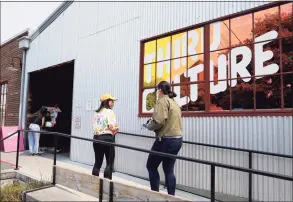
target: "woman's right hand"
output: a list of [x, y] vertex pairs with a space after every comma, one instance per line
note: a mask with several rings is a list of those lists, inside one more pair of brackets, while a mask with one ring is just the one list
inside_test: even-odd
[[114, 135], [117, 134], [117, 133], [119, 129], [119, 127], [116, 123], [115, 125], [111, 124], [107, 127], [113, 132]]

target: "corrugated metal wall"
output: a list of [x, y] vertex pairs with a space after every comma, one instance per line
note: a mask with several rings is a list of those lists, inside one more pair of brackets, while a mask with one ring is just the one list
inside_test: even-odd
[[[97, 100], [102, 93], [110, 92], [119, 98], [115, 108], [122, 131], [126, 132], [151, 135], [151, 133], [141, 129], [141, 125], [147, 119], [137, 117], [138, 111], [139, 57], [140, 52], [139, 41], [142, 39], [237, 12], [261, 5], [268, 2], [238, 2], [173, 2], [125, 3], [121, 2], [111, 3], [75, 2], [43, 32], [32, 43], [28, 53], [27, 64], [28, 72], [40, 69], [67, 61], [75, 59], [75, 70], [73, 112], [73, 121], [76, 116], [81, 117], [81, 129], [76, 129], [72, 125], [72, 134], [83, 137], [92, 138], [91, 119], [94, 111], [86, 111], [86, 100]], [[185, 140], [287, 154], [292, 154], [292, 117], [230, 117], [198, 118], [183, 118]], [[214, 149], [197, 146], [184, 145], [180, 155], [246, 167], [248, 166], [248, 154], [239, 152]], [[254, 176], [254, 199], [276, 201], [292, 200], [292, 184], [284, 181]], [[210, 168], [206, 166], [178, 161], [176, 165], [176, 172], [178, 184], [209, 190]], [[247, 197], [248, 189], [248, 174], [216, 168], [216, 187], [218, 192]], [[147, 173], [145, 166], [147, 155], [138, 152], [121, 149], [116, 149], [115, 169], [119, 171], [146, 177]], [[276, 158], [253, 155], [253, 168], [284, 174], [292, 175], [292, 161]], [[71, 147], [71, 160], [93, 165], [94, 158], [92, 144], [77, 140], [72, 140]], [[147, 149], [151, 148], [152, 140], [135, 137], [120, 135], [117, 139], [117, 143], [130, 145]], [[82, 102], [81, 108], [76, 108], [75, 102]]]

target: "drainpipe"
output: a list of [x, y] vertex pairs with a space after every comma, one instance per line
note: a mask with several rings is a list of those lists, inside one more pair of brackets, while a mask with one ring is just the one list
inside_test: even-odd
[[22, 65], [22, 69], [21, 74], [22, 72], [21, 79], [21, 85], [20, 94], [19, 111], [19, 117], [18, 126], [21, 128], [19, 129], [23, 129], [22, 122], [22, 118], [23, 108], [22, 110], [23, 103], [24, 83], [25, 72], [26, 70], [25, 71], [26, 57], [26, 50], [24, 50], [23, 53]]
[[[19, 49], [24, 51], [23, 52], [22, 68], [21, 77], [21, 86], [20, 93], [19, 112], [19, 119], [18, 126], [20, 130], [25, 129], [25, 121], [26, 113], [24, 113], [26, 109], [26, 105], [24, 105], [28, 102], [25, 102], [26, 97], [24, 96], [26, 91], [26, 77], [26, 55], [28, 48], [29, 50], [30, 42], [28, 36], [24, 36], [18, 40], [19, 44]], [[26, 148], [27, 137], [24, 133], [23, 135], [24, 141], [24, 145]]]
[[23, 104], [22, 110], [21, 127], [24, 128], [25, 128], [26, 124], [27, 111], [28, 97], [28, 90], [29, 76], [31, 76], [27, 73], [26, 72], [24, 79], [24, 84], [23, 95], [23, 99], [22, 106]]

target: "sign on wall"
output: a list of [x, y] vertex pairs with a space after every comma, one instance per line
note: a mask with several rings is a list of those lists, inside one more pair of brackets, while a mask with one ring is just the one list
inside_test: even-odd
[[76, 101], [75, 104], [76, 109], [77, 108], [81, 108], [82, 106], [81, 101]]
[[77, 116], [79, 117], [75, 117], [74, 120], [74, 128], [76, 129], [80, 129], [81, 127], [81, 117]]
[[142, 102], [142, 113], [152, 113], [156, 100], [155, 86], [161, 81], [171, 82], [173, 90], [177, 95], [176, 100], [184, 111], [237, 110], [280, 109], [292, 108], [292, 91], [293, 59], [292, 2], [282, 5], [241, 16], [209, 24], [205, 27], [203, 26], [149, 41], [144, 43], [144, 63], [142, 69], [143, 74]]
[[87, 100], [86, 103], [86, 109], [87, 111], [91, 111], [92, 109], [92, 100]]

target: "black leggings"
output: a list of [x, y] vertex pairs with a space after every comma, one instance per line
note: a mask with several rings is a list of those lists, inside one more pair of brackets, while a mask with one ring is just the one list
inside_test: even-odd
[[[105, 178], [109, 178], [110, 171], [111, 172], [113, 172], [113, 166], [114, 162], [115, 154], [114, 146], [111, 146], [97, 143], [93, 143], [93, 145], [95, 156], [95, 163], [92, 171], [92, 175], [99, 176], [100, 169], [102, 165], [104, 158], [104, 154], [106, 158], [106, 167], [104, 171], [104, 176]], [[102, 135], [95, 135], [93, 139], [98, 140], [110, 142], [114, 143], [115, 141], [114, 136], [109, 134], [106, 134]], [[110, 151], [111, 149], [112, 147], [112, 151]], [[111, 167], [109, 166], [112, 165]]]

